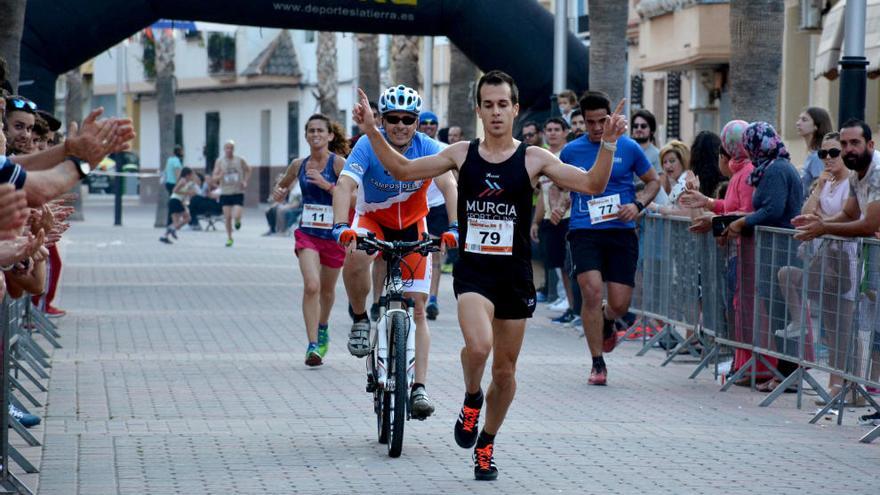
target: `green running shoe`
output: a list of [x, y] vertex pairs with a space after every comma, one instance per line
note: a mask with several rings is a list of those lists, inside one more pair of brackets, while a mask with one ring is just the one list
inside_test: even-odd
[[306, 365], [311, 367], [320, 366], [322, 363], [322, 357], [319, 352], [317, 343], [309, 343], [306, 354], [305, 363]]
[[329, 345], [329, 332], [327, 327], [323, 328], [319, 327], [318, 332], [317, 351], [323, 359], [327, 353]]
[[234, 242], [233, 239], [228, 239], [225, 244], [226, 247], [232, 247]]

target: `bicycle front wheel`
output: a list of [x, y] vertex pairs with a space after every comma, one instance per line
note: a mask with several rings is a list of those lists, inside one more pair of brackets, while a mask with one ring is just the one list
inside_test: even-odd
[[407, 318], [405, 313], [396, 312], [392, 315], [389, 347], [391, 360], [390, 371], [393, 377], [394, 391], [390, 393], [391, 402], [389, 410], [390, 416], [390, 436], [388, 444], [388, 452], [390, 457], [399, 457], [401, 453], [408, 402], [407, 358], [406, 353], [406, 334]]

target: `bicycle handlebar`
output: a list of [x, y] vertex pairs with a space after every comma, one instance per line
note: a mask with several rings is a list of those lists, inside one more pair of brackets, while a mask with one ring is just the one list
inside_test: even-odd
[[427, 233], [423, 234], [423, 239], [418, 241], [387, 241], [376, 238], [375, 234], [371, 232], [364, 236], [358, 235], [356, 249], [372, 254], [378, 251], [385, 254], [402, 257], [412, 253], [418, 253], [424, 256], [432, 252], [440, 252], [440, 247], [441, 239], [430, 239]]

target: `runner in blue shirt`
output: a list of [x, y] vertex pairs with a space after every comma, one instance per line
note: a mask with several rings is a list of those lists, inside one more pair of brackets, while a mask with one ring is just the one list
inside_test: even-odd
[[[607, 371], [602, 352], [611, 352], [617, 343], [613, 320], [627, 314], [634, 285], [639, 252], [635, 220], [654, 198], [659, 189], [659, 178], [637, 142], [623, 135], [617, 142], [610, 179], [604, 192], [595, 196], [572, 192], [571, 213], [568, 238], [572, 255], [572, 268], [583, 296], [581, 314], [584, 331], [593, 362], [588, 384], [606, 385]], [[588, 170], [593, 166], [600, 148], [604, 123], [611, 114], [610, 100], [604, 93], [589, 91], [578, 102], [589, 132], [566, 145], [559, 158], [564, 162]], [[645, 188], [637, 194], [633, 182], [634, 174], [644, 182]], [[603, 305], [603, 283], [607, 283], [608, 305]]]

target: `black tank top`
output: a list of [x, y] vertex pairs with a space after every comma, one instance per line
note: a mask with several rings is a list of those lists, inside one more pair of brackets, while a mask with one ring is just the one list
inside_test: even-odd
[[532, 280], [530, 228], [532, 213], [533, 187], [525, 163], [527, 144], [523, 142], [509, 158], [499, 163], [491, 163], [483, 159], [479, 152], [480, 139], [474, 139], [470, 144], [466, 158], [459, 171], [458, 186], [458, 217], [460, 225], [459, 258], [454, 271], [454, 276], [470, 282], [490, 282], [501, 280], [514, 281]]

